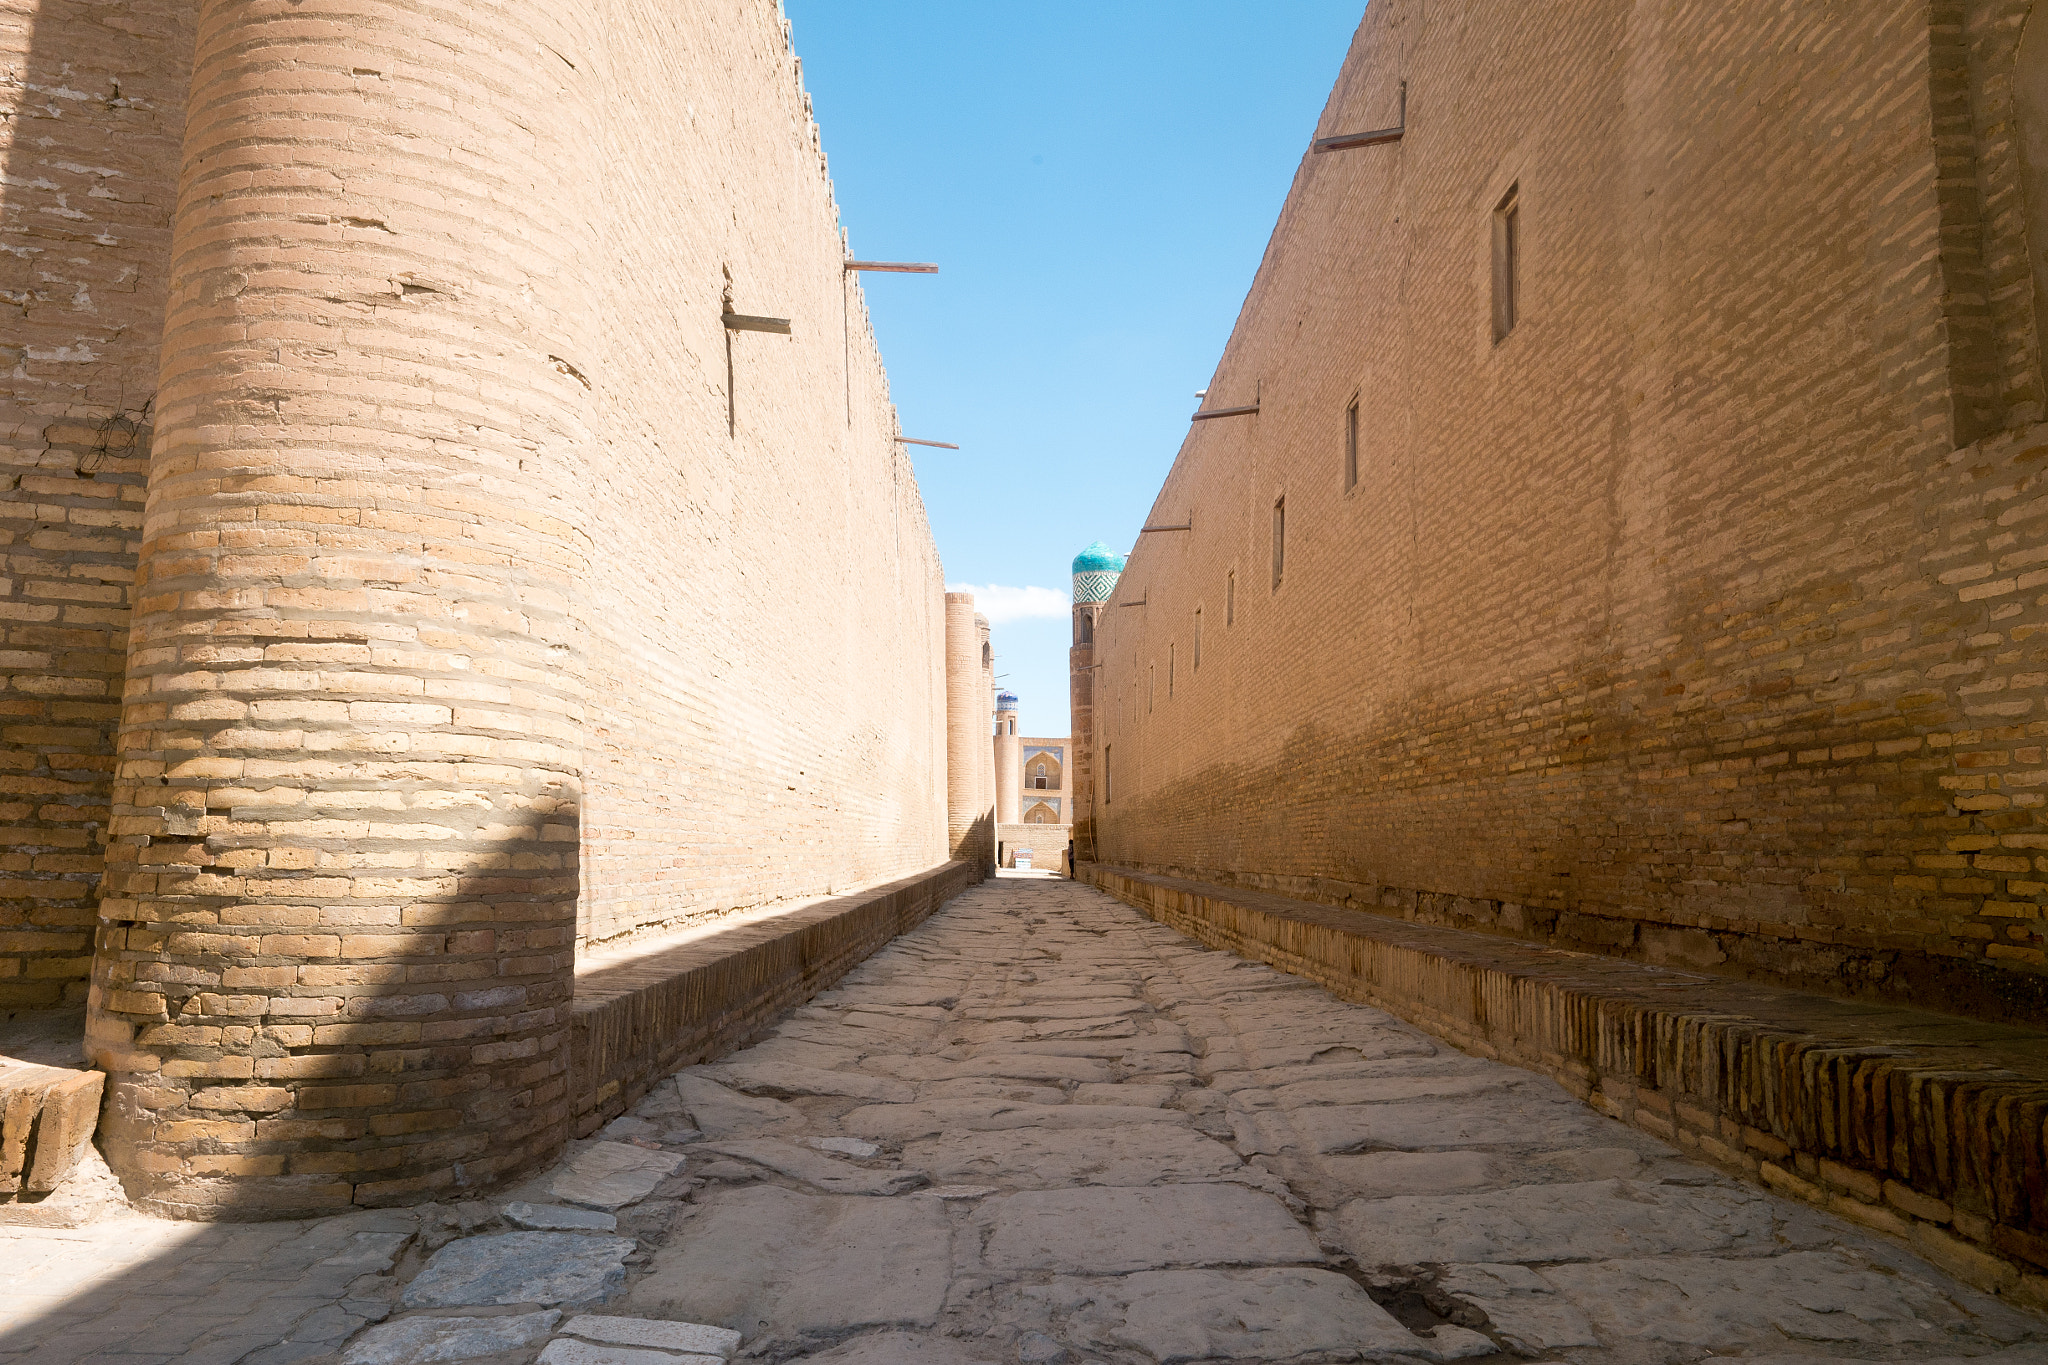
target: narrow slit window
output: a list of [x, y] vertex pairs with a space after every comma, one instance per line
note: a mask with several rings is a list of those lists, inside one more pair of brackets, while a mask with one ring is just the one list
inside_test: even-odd
[[1169, 647], [1168, 672], [1168, 694], [1170, 700], [1174, 695], [1176, 668], [1176, 646], [1170, 643]]
[[1274, 502], [1272, 524], [1272, 587], [1276, 592], [1281, 583], [1284, 571], [1286, 534], [1285, 519], [1285, 501], [1284, 496]]
[[1509, 189], [1494, 211], [1492, 221], [1493, 333], [1496, 344], [1505, 339], [1517, 324], [1520, 264], [1519, 188], [1517, 184]]
[[1194, 671], [1199, 671], [1202, 649], [1202, 609], [1198, 607], [1194, 611], [1192, 638], [1192, 666]]
[[1148, 665], [1147, 678], [1147, 693], [1145, 703], [1145, 710], [1148, 715], [1153, 712], [1156, 692], [1156, 665]]
[[1344, 427], [1344, 488], [1348, 492], [1357, 485], [1359, 477], [1359, 402], [1355, 397], [1346, 409]]
[[1227, 576], [1226, 591], [1226, 627], [1234, 626], [1235, 574], [1232, 570]]
[[1112, 798], [1112, 772], [1111, 759], [1113, 746], [1105, 746], [1103, 753], [1103, 801], [1106, 806]]

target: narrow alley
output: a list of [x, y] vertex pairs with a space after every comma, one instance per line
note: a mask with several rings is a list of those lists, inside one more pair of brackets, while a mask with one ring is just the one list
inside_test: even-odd
[[699, 1365], [726, 1359], [903, 1362], [1445, 1361], [1486, 1358], [1662, 1365], [1728, 1356], [1793, 1365], [1852, 1359], [2019, 1365], [2048, 1360], [2048, 1328], [1846, 1223], [1725, 1178], [1573, 1100], [1548, 1079], [1462, 1054], [1405, 1024], [1266, 967], [1198, 946], [1090, 887], [1029, 873], [971, 889], [742, 1051], [680, 1073], [551, 1171], [494, 1200], [253, 1227], [114, 1220], [71, 1232], [7, 1231], [0, 1257], [28, 1269], [0, 1331], [0, 1360], [390, 1364], [471, 1359], [563, 1365]]

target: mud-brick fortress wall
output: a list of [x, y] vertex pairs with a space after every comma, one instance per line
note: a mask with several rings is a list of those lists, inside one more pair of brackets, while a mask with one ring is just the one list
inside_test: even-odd
[[[111, 1074], [100, 1140], [134, 1195], [167, 1212], [241, 1217], [416, 1200], [531, 1168], [566, 1139], [569, 1010], [577, 945], [900, 875], [945, 859], [941, 573], [894, 421], [783, 16], [765, 0], [546, 7], [200, 0], [186, 25], [55, 0], [9, 30], [23, 48], [7, 193], [8, 244], [51, 242], [35, 343], [15, 369], [5, 425], [35, 529], [10, 543], [8, 628], [40, 621], [49, 664], [8, 656], [16, 696], [48, 710], [6, 723], [5, 761], [52, 793], [13, 824], [18, 919], [76, 934], [78, 901], [105, 838], [87, 1050]], [[82, 947], [8, 938], [1, 981], [78, 981]], [[791, 318], [791, 336], [725, 332], [726, 310]], [[23, 545], [53, 566], [25, 573]]]
[[[1089, 806], [1098, 859], [1623, 956], [2017, 1020], [2048, 1016], [2048, 459], [2037, 304], [2048, 254], [2048, 20], [2030, 0], [1828, 6], [1782, 0], [1423, 4], [1374, 0], [1316, 132], [1319, 137], [1397, 124], [1406, 82], [1406, 133], [1400, 143], [1305, 157], [1204, 405], [1260, 404], [1257, 415], [1195, 423], [1148, 519], [1195, 529], [1142, 538], [1095, 640]], [[1496, 342], [1492, 301], [1494, 217], [1512, 190], [1519, 205], [1518, 321]], [[1359, 478], [1345, 486], [1345, 413], [1360, 411]], [[1285, 560], [1274, 582], [1273, 523], [1284, 498]]]
[[0, 985], [0, 1010], [80, 1003], [86, 990], [126, 655], [129, 599], [139, 540], [169, 259], [171, 219], [190, 70], [193, 6], [180, 0], [101, 4], [0, 5], [0, 90], [8, 117], [0, 121]]
[[[593, 634], [592, 710], [585, 752], [585, 894], [579, 930], [592, 944], [775, 900], [840, 892], [928, 867], [946, 858], [942, 572], [909, 459], [895, 441], [895, 418], [856, 276], [847, 276], [832, 189], [786, 26], [763, 0], [711, 0], [681, 7], [618, 2], [606, 10], [603, 253], [604, 358], [591, 372], [607, 421], [588, 473], [593, 513], [585, 614]], [[728, 406], [725, 305], [742, 314], [790, 318], [792, 334], [731, 333], [732, 401]]]

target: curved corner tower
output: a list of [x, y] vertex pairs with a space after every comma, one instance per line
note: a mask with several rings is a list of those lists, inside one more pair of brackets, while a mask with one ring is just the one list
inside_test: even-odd
[[306, 18], [271, 0], [202, 0], [172, 247], [172, 279], [87, 1035], [90, 1060], [110, 1075], [101, 1141], [132, 1196], [152, 1211], [209, 1219], [295, 1216], [419, 1200], [504, 1179], [549, 1160], [565, 1143], [585, 675], [577, 595], [588, 555], [580, 473], [591, 424], [592, 315], [576, 276], [589, 233], [578, 139], [532, 134], [532, 109], [553, 104], [574, 125], [587, 98], [558, 52], [584, 48], [583, 19], [488, 1], [440, 11], [366, 0], [341, 21]]

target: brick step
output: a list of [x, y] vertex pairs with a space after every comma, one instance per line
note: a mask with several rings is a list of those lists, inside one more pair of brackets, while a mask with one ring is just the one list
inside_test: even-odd
[[1837, 999], [1395, 919], [1389, 916], [1087, 862], [1079, 877], [1194, 939], [1314, 980], [1342, 998], [1378, 1006], [1476, 1054], [1546, 1073], [1592, 1105], [1726, 1169], [1907, 1242], [1961, 1279], [2048, 1309], [2048, 1032], [1862, 1001]]
[[96, 1128], [105, 1073], [54, 1066], [0, 1056], [0, 1209], [11, 1203], [27, 1202], [56, 1191], [77, 1166]]

